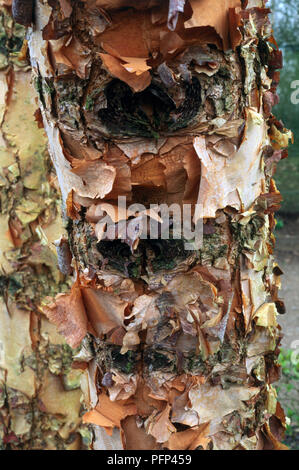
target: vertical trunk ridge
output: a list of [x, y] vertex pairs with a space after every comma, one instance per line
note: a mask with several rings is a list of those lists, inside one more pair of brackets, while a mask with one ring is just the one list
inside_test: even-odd
[[82, 424], [83, 407], [81, 403], [80, 372], [71, 368], [73, 352], [56, 329], [41, 312], [41, 305], [47, 297], [69, 289], [70, 281], [58, 271], [56, 251], [53, 243], [63, 232], [61, 218], [59, 190], [46, 148], [46, 136], [33, 117], [37, 107], [36, 94], [31, 83], [31, 69], [26, 54], [25, 28], [13, 22], [7, 1], [5, 6], [0, 8], [0, 84], [1, 96], [0, 129], [1, 140], [0, 147], [1, 162], [0, 173], [1, 188], [0, 241], [0, 449], [10, 450], [55, 449], [79, 449], [88, 446], [89, 434], [88, 427]]

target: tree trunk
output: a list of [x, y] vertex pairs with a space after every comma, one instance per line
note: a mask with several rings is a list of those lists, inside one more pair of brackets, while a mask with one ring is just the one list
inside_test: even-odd
[[58, 270], [56, 252], [53, 243], [63, 232], [61, 221], [59, 193], [46, 148], [46, 137], [33, 118], [37, 107], [35, 90], [31, 85], [31, 69], [26, 56], [26, 43], [22, 46], [26, 28], [13, 23], [8, 3], [0, 9], [0, 22], [1, 48], [0, 53], [1, 69], [0, 73], [1, 89], [1, 210], [0, 263], [1, 267], [0, 330], [0, 448], [8, 450], [33, 449], [74, 449], [87, 448], [89, 431], [81, 422], [81, 410], [80, 371], [71, 370], [73, 351], [41, 312], [40, 307], [46, 296], [52, 296], [68, 289], [69, 280]]
[[[270, 113], [275, 103], [281, 56], [272, 37], [268, 11], [261, 0], [228, 0], [216, 3], [211, 0], [143, 0], [138, 2], [127, 0], [37, 1], [28, 37], [30, 54], [44, 123], [63, 198], [63, 204], [76, 278], [71, 291], [45, 306], [44, 310], [73, 348], [82, 345], [76, 360], [87, 372], [83, 386], [89, 411], [84, 415], [84, 421], [95, 425], [94, 449], [284, 449], [280, 442], [285, 426], [285, 418], [272, 384], [280, 375], [277, 360], [280, 330], [276, 320], [277, 313], [283, 313], [283, 303], [278, 297], [281, 270], [273, 261], [275, 212], [281, 199], [272, 178], [277, 161], [286, 155], [285, 148], [291, 135]], [[177, 236], [182, 224], [175, 211], [191, 207], [193, 229], [203, 228], [203, 239], [199, 247], [189, 235]], [[165, 205], [175, 205], [170, 221], [170, 237], [164, 237]], [[156, 238], [150, 230], [141, 231], [149, 220], [156, 231]]]

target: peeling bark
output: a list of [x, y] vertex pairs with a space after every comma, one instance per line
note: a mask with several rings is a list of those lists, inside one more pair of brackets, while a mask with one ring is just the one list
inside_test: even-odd
[[[51, 1], [36, 2], [35, 23], [28, 33], [29, 48], [44, 124], [63, 197], [63, 204], [76, 279], [70, 292], [59, 296], [43, 309], [73, 347], [82, 346], [75, 360], [84, 364], [86, 377], [83, 386], [89, 411], [84, 415], [84, 421], [95, 425], [94, 449], [284, 449], [280, 442], [285, 426], [285, 418], [272, 384], [280, 375], [277, 359], [281, 334], [275, 317], [282, 312], [282, 303], [278, 296], [281, 272], [273, 260], [275, 215], [281, 199], [273, 180], [276, 162], [283, 157], [291, 135], [271, 113], [271, 103], [275, 102], [281, 57], [275, 43], [264, 2], [227, 0], [216, 10], [212, 0], [193, 0], [171, 3], [146, 0], [137, 3], [124, 0]], [[135, 223], [137, 227], [142, 217], [158, 218], [161, 204], [192, 204], [195, 223], [200, 216], [194, 209], [197, 202], [203, 205], [203, 243], [200, 249], [185, 251], [183, 240], [139, 239], [138, 232], [121, 240], [108, 241], [107, 232]], [[143, 203], [145, 211], [130, 213], [127, 206], [113, 214], [119, 196], [126, 196], [129, 203]]]
[[64, 231], [61, 219], [59, 190], [46, 148], [46, 136], [33, 117], [37, 107], [36, 94], [31, 83], [31, 68], [26, 56], [26, 40], [23, 44], [25, 29], [12, 21], [9, 7], [0, 7], [0, 40], [1, 140], [0, 147], [1, 159], [0, 178], [1, 184], [0, 289], [0, 449], [10, 450], [45, 449], [51, 450], [88, 448], [91, 434], [87, 426], [82, 424], [81, 416], [83, 412], [80, 387], [80, 371], [72, 369], [73, 351], [43, 314], [40, 308], [47, 298], [69, 288], [69, 280], [58, 270], [56, 253], [53, 243]]

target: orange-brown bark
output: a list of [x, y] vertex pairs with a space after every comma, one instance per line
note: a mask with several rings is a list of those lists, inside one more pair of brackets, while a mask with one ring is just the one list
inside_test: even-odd
[[[95, 448], [154, 449], [243, 449], [284, 448], [279, 442], [285, 426], [285, 419], [271, 384], [278, 378], [277, 360], [280, 332], [276, 317], [283, 307], [278, 295], [280, 271], [273, 261], [275, 212], [282, 200], [272, 177], [291, 135], [270, 112], [275, 101], [281, 57], [273, 39], [268, 10], [263, 1], [226, 0], [216, 8], [212, 0], [161, 1], [147, 0], [136, 2], [123, 0], [74, 2], [50, 1], [36, 4], [36, 21], [29, 33], [29, 51], [39, 90], [43, 121], [62, 192], [76, 279], [70, 293], [60, 295], [44, 310], [72, 346], [82, 345], [76, 361], [85, 362], [86, 380], [84, 388], [89, 409], [83, 420], [95, 424]], [[192, 205], [193, 223], [203, 220], [203, 244], [191, 250], [185, 250], [184, 240], [140, 238], [140, 228], [145, 220], [162, 220], [162, 204]], [[119, 196], [127, 197], [127, 206], [115, 210]], [[116, 228], [120, 238], [111, 241], [108, 234]], [[127, 207], [132, 203], [143, 203], [144, 210]], [[122, 232], [124, 228], [134, 226], [136, 230]], [[202, 205], [200, 213], [196, 209], [196, 202]]]

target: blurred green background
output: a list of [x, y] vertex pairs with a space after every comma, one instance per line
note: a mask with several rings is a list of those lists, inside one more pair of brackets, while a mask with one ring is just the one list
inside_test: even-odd
[[299, 0], [270, 0], [269, 5], [272, 9], [272, 19], [274, 26], [274, 34], [280, 48], [283, 52], [284, 62], [284, 67], [281, 73], [281, 80], [278, 91], [280, 101], [278, 105], [274, 107], [273, 112], [278, 119], [282, 120], [285, 126], [293, 131], [295, 140], [293, 145], [289, 146], [289, 158], [279, 162], [275, 179], [284, 199], [280, 212], [285, 214], [292, 215], [299, 214]]
[[282, 348], [279, 359], [282, 367], [281, 379], [276, 386], [278, 397], [290, 421], [287, 430], [285, 442], [292, 450], [299, 450], [299, 353], [299, 317], [298, 313], [299, 299], [299, 192], [299, 0], [270, 0], [269, 4], [273, 12], [274, 34], [280, 48], [283, 52], [284, 62], [284, 67], [281, 73], [281, 81], [278, 91], [281, 103], [274, 107], [273, 112], [278, 119], [282, 120], [285, 126], [294, 132], [294, 144], [289, 146], [289, 158], [279, 162], [275, 179], [284, 199], [280, 212], [276, 215], [277, 223], [275, 232], [276, 238], [276, 258], [284, 273], [280, 295], [285, 302], [287, 315], [279, 315], [279, 322], [283, 330]]

